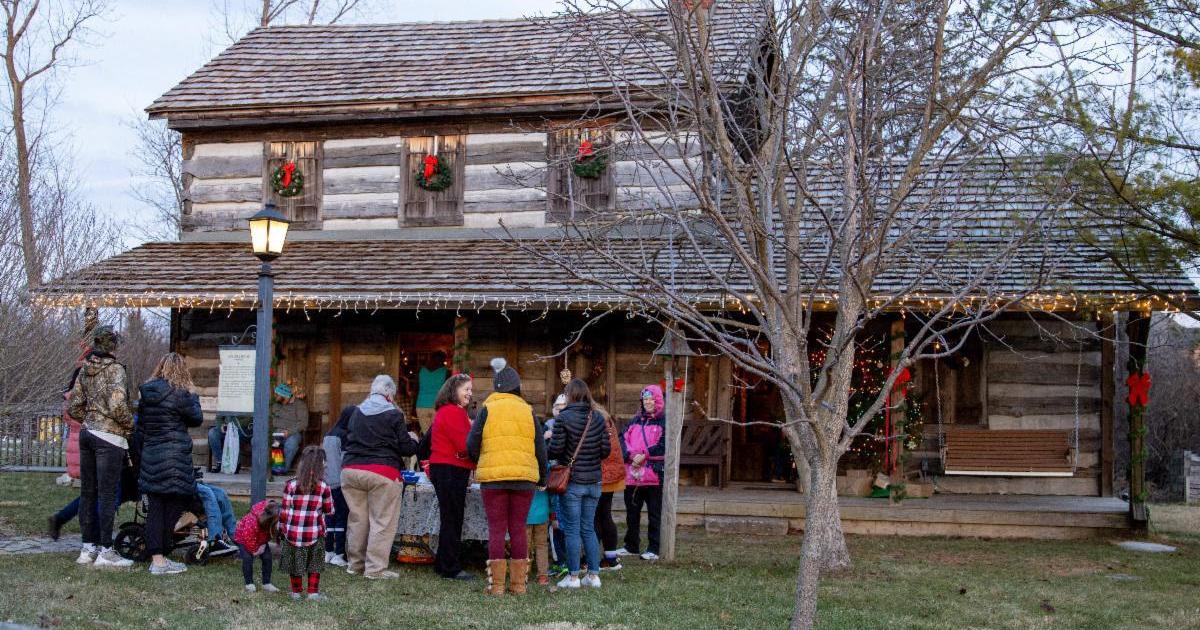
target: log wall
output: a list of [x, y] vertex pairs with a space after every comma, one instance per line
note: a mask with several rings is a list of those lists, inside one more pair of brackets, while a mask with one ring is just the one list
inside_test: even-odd
[[[308, 177], [305, 184], [322, 185], [318, 215], [323, 230], [372, 230], [405, 227], [401, 205], [411, 174], [402, 164], [406, 137], [462, 132], [461, 125], [453, 130], [403, 127], [336, 130], [303, 130], [289, 135], [271, 131], [258, 132], [190, 134], [185, 137], [185, 231], [220, 231], [245, 229], [245, 219], [259, 209], [266, 198], [263, 158], [265, 144], [287, 138], [316, 142], [319, 146], [321, 177]], [[496, 228], [501, 222], [510, 227], [537, 227], [546, 225], [550, 201], [547, 194], [548, 156], [548, 133], [481, 124], [471, 126], [464, 136], [466, 161], [463, 177], [463, 227]], [[637, 210], [674, 203], [686, 205], [695, 201], [686, 180], [699, 169], [699, 146], [694, 138], [652, 134], [647, 144], [627, 133], [616, 133], [611, 165], [616, 209]]]
[[990, 493], [1096, 495], [1101, 492], [1102, 412], [1101, 345], [1095, 336], [1096, 326], [1093, 322], [1033, 321], [1023, 317], [989, 324], [988, 329], [1002, 340], [988, 343], [985, 351], [986, 377], [985, 427], [994, 430], [1050, 429], [1074, 432], [1078, 425], [1078, 456], [1074, 476], [1067, 478], [942, 477], [938, 487], [958, 492]]

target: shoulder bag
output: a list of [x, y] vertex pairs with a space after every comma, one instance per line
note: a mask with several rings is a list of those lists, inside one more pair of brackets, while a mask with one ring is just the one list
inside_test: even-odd
[[[586, 438], [593, 416], [593, 412], [589, 410], [588, 418], [582, 433], [569, 463], [567, 464], [556, 464], [550, 468], [549, 474], [547, 478], [546, 491], [553, 494], [562, 494], [566, 492], [574, 462], [577, 457]], [[564, 424], [563, 428], [564, 432], [568, 429]]]

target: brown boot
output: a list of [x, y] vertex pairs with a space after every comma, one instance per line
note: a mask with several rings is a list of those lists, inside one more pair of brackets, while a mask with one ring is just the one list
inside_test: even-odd
[[526, 559], [510, 561], [509, 592], [515, 595], [525, 595], [527, 591], [527, 581], [530, 564], [530, 560]]
[[487, 561], [487, 584], [485, 592], [490, 595], [497, 596], [502, 596], [505, 592], [505, 586], [508, 564], [508, 560], [503, 559]]

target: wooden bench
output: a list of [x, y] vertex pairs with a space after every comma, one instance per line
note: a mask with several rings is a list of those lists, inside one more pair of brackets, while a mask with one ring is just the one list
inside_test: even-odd
[[683, 424], [680, 448], [680, 466], [687, 465], [716, 467], [718, 487], [724, 487], [724, 467], [726, 444], [726, 435], [725, 426], [720, 423], [704, 421], [687, 421]]
[[998, 430], [953, 428], [945, 433], [945, 449], [942, 454], [945, 475], [1052, 477], [1069, 477], [1074, 475], [1073, 463], [1074, 454], [1071, 442], [1072, 432], [1068, 430]]

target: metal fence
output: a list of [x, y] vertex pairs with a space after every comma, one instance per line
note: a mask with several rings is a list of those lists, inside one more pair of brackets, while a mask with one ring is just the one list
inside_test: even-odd
[[67, 424], [58, 411], [43, 410], [0, 415], [0, 471], [66, 471]]

